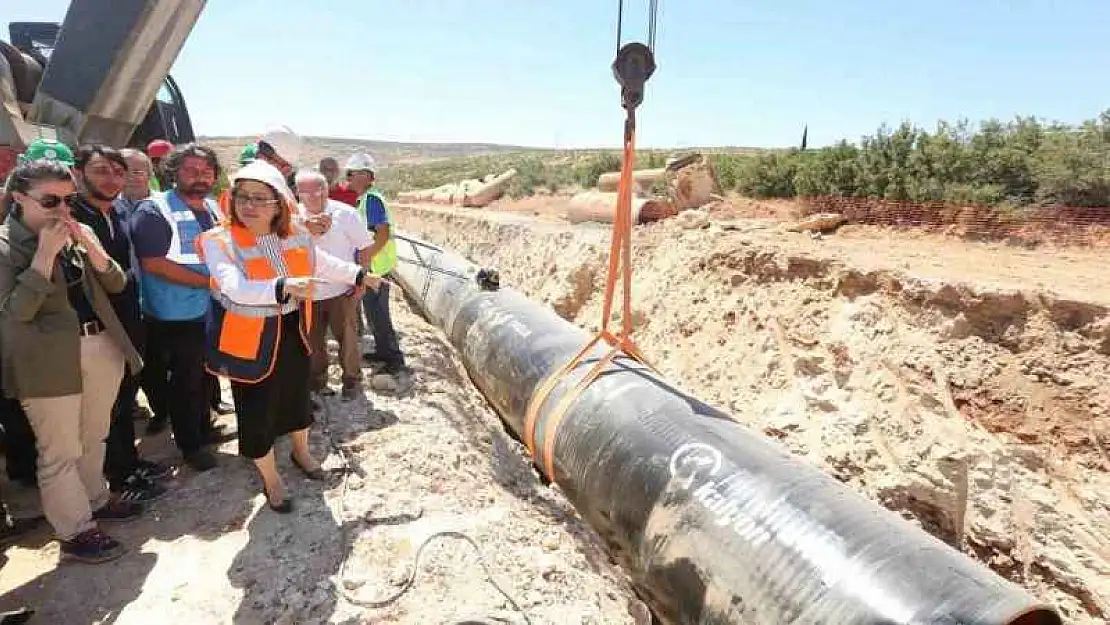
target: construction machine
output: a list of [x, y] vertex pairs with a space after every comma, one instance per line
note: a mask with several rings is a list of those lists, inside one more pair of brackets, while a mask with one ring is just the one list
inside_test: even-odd
[[72, 0], [62, 23], [36, 22], [17, 22], [9, 24], [10, 42], [0, 41], [0, 180], [5, 178], [28, 143], [39, 138], [55, 139], [75, 148], [80, 143], [98, 142], [115, 147], [144, 147], [153, 139], [164, 139], [178, 145], [196, 139], [180, 88], [168, 73], [205, 6], [207, 0]]

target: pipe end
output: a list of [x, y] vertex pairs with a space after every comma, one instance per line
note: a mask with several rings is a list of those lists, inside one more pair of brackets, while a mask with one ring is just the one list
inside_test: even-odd
[[1036, 607], [1016, 616], [1015, 618], [1006, 622], [1005, 625], [1063, 625], [1063, 621], [1059, 614], [1054, 610], [1044, 607]]

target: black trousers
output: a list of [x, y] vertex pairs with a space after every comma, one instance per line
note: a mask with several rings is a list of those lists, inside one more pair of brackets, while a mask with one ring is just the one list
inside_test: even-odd
[[4, 431], [4, 453], [6, 460], [6, 469], [9, 479], [34, 484], [37, 473], [37, 453], [35, 436], [27, 417], [19, 401], [5, 397], [0, 397], [0, 426]]
[[[137, 468], [139, 456], [135, 443], [136, 433], [134, 425], [134, 409], [143, 374], [133, 375], [125, 370], [113, 409], [109, 431], [106, 441], [104, 471], [112, 490], [119, 490], [123, 488], [124, 482]], [[146, 345], [146, 328], [136, 321], [129, 329], [129, 337], [133, 345], [145, 359]]]
[[181, 321], [165, 321], [148, 318], [146, 322], [147, 334], [147, 351], [161, 356], [167, 376], [152, 372], [146, 379], [154, 395], [151, 403], [160, 404], [155, 410], [164, 409], [169, 417], [176, 445], [185, 456], [200, 450], [205, 446], [207, 433], [210, 429], [208, 392], [203, 365], [206, 340], [204, 319]]

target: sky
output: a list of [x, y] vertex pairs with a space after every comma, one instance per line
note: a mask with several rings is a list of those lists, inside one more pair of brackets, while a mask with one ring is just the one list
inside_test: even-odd
[[[778, 147], [798, 144], [807, 123], [811, 148], [871, 133], [883, 122], [894, 126], [905, 119], [930, 128], [940, 119], [1009, 119], [1022, 114], [1075, 123], [1110, 108], [1106, 71], [1110, 64], [1110, 3], [1105, 0], [933, 0], [924, 3], [905, 0], [661, 0], [655, 51], [657, 66], [638, 114], [637, 144], [643, 147], [741, 146]], [[620, 145], [624, 115], [611, 66], [616, 50], [617, 0], [210, 0], [171, 72], [181, 87], [198, 135], [255, 135], [268, 123], [283, 123], [302, 135], [427, 142], [485, 142], [548, 147], [610, 147]], [[5, 0], [7, 20], [61, 21], [69, 0]], [[626, 0], [624, 41], [647, 41], [647, 0]]]

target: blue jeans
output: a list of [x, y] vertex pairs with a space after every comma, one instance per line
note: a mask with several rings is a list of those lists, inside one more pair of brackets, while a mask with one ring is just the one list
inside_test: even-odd
[[385, 363], [387, 373], [395, 373], [405, 366], [404, 357], [400, 349], [398, 339], [392, 323], [390, 311], [390, 283], [383, 281], [377, 290], [367, 289], [363, 296], [363, 310], [375, 341], [374, 359]]

